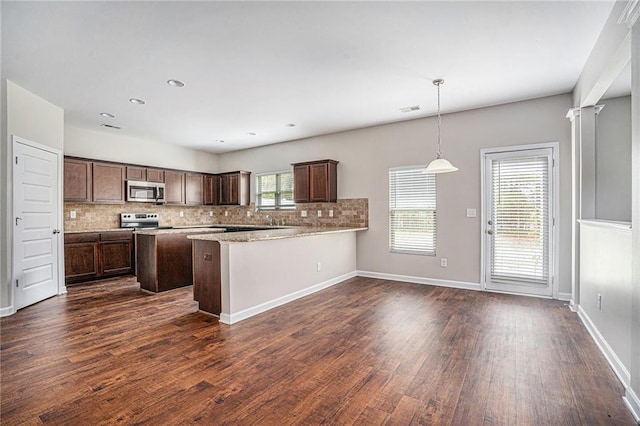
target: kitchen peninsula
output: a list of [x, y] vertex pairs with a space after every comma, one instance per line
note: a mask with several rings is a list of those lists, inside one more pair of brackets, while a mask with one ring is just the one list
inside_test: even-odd
[[199, 302], [199, 310], [220, 316], [221, 323], [232, 324], [260, 313], [336, 284], [354, 276], [356, 272], [356, 232], [369, 229], [365, 227], [331, 228], [300, 227], [224, 234], [204, 233], [187, 236], [193, 243], [193, 267], [194, 299]]

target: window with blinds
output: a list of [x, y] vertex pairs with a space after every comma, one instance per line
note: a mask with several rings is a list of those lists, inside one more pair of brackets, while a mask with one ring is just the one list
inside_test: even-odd
[[389, 210], [390, 252], [436, 256], [436, 182], [435, 175], [424, 173], [424, 165], [404, 168], [392, 168], [389, 172]]
[[494, 159], [491, 164], [492, 182], [491, 216], [492, 244], [492, 255], [490, 268], [491, 280], [497, 282], [547, 285], [549, 280], [549, 240], [550, 160], [550, 156], [538, 156], [527, 158], [516, 158]]
[[260, 209], [291, 209], [295, 207], [293, 195], [293, 174], [290, 170], [285, 172], [278, 172], [256, 175], [256, 207]]

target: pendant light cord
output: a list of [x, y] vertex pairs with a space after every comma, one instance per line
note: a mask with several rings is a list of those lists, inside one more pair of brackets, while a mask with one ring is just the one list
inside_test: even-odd
[[441, 80], [437, 80], [437, 114], [438, 116], [437, 131], [438, 148], [437, 153], [437, 159], [441, 159], [441, 125], [440, 102], [440, 85], [444, 82]]

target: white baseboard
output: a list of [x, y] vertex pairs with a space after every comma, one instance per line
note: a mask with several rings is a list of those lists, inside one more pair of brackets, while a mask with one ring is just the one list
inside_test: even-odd
[[572, 295], [571, 293], [558, 293], [557, 296], [557, 300], [566, 301], [571, 301]]
[[583, 323], [591, 335], [595, 342], [622, 383], [628, 389], [630, 385], [630, 374], [611, 347], [606, 341], [595, 325], [581, 306], [578, 306], [578, 314]]
[[233, 324], [266, 311], [290, 302], [334, 285], [356, 276], [356, 270], [320, 283], [294, 292], [289, 294], [235, 313], [229, 314], [225, 313], [221, 313], [220, 318], [220, 322], [226, 324]]
[[15, 313], [13, 306], [7, 306], [9, 307], [1, 308], [0, 309], [0, 317], [10, 316], [11, 315]]
[[395, 281], [398, 281], [428, 285], [474, 290], [481, 291], [481, 287], [479, 283], [475, 283], [455, 281], [437, 279], [420, 277], [400, 275], [375, 272], [357, 270], [357, 276]]
[[627, 387], [625, 395], [623, 398], [624, 403], [631, 412], [635, 420], [640, 424], [640, 398], [635, 393], [631, 387]]

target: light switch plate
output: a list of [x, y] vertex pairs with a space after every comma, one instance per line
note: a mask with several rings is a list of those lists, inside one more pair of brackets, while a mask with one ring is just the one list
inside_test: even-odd
[[322, 212], [323, 211], [319, 210], [317, 212], [318, 217], [322, 217]]
[[74, 210], [70, 211], [70, 217], [71, 219], [75, 219], [76, 217], [76, 212], [77, 211]]
[[471, 218], [477, 217], [477, 210], [473, 208], [467, 208], [466, 211], [466, 217]]
[[307, 211], [303, 210], [301, 212], [301, 217], [307, 217]]
[[328, 212], [328, 216], [331, 217], [335, 216], [334, 215], [334, 212], [331, 208]]
[[184, 217], [184, 212], [182, 211], [180, 211], [179, 214], [180, 217]]

